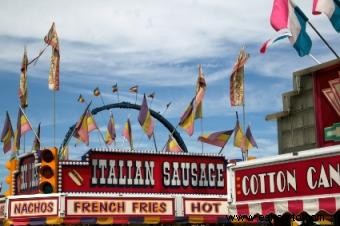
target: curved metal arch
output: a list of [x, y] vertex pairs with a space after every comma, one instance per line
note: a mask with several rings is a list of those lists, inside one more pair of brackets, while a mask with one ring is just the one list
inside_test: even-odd
[[[174, 137], [178, 144], [184, 152], [188, 152], [187, 148], [184, 142], [179, 133], [176, 129], [170, 122], [157, 112], [151, 109], [149, 109], [151, 115], [160, 122], [161, 122], [163, 126], [167, 128], [170, 133], [172, 133], [173, 137]], [[121, 103], [117, 103], [105, 105], [92, 109], [91, 112], [94, 115], [100, 112], [105, 110], [109, 110], [113, 108], [118, 108], [131, 109], [140, 110], [141, 106], [136, 104], [134, 104], [127, 102], [119, 102]], [[73, 126], [71, 126], [65, 136], [62, 144], [61, 147], [65, 146], [67, 142], [70, 138], [76, 125], [75, 123]]]

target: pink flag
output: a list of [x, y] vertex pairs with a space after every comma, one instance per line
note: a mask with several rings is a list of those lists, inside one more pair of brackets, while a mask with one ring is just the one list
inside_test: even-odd
[[340, 2], [337, 0], [313, 0], [313, 14], [316, 15], [323, 13], [328, 17], [335, 30], [338, 32], [340, 32]]
[[288, 0], [274, 0], [272, 11], [270, 19], [270, 22], [273, 28], [277, 31], [284, 29], [288, 27], [288, 16], [289, 12], [288, 11]]
[[309, 54], [312, 46], [312, 42], [309, 36], [306, 31], [306, 26], [308, 19], [304, 14], [300, 8], [293, 4], [291, 0], [274, 0], [271, 16], [270, 18], [270, 22], [273, 28], [277, 31], [281, 31], [287, 29], [292, 34], [288, 38], [300, 57], [304, 56]]

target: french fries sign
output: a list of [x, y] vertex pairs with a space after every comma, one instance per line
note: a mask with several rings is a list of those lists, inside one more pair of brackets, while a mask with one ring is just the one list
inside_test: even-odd
[[67, 216], [92, 216], [123, 215], [145, 215], [170, 216], [174, 215], [174, 199], [167, 198], [163, 199], [155, 199], [147, 198], [143, 199], [133, 198], [123, 198], [125, 199], [117, 198], [66, 198], [66, 212]]

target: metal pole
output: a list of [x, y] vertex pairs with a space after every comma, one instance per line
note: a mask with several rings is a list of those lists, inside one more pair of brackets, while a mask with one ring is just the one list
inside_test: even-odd
[[[203, 135], [203, 118], [200, 119], [201, 129], [201, 135]], [[204, 150], [204, 145], [202, 141], [201, 143], [201, 151], [203, 154]]]
[[[154, 127], [152, 135], [154, 145], [156, 153], [157, 152], [158, 152], [156, 141], [155, 136], [155, 132], [154, 134], [155, 130], [155, 125], [154, 123]], [[153, 103], [153, 98], [151, 98], [150, 104], [149, 108], [151, 109], [152, 101]], [[151, 118], [151, 113], [150, 116]]]
[[[97, 129], [100, 135], [100, 136], [102, 139], [107, 149], [109, 149], [108, 145], [106, 144], [105, 139], [102, 133], [98, 127], [96, 123], [95, 124]], [[90, 114], [94, 121], [94, 116], [92, 114], [90, 110], [89, 112]], [[103, 103], [103, 105], [105, 105], [104, 102]], [[100, 96], [102, 99], [101, 95]], [[103, 101], [103, 99], [101, 100]], [[85, 102], [86, 104], [86, 101]]]
[[[70, 141], [73, 136], [77, 126], [77, 124], [76, 124], [73, 129], [71, 134], [68, 139], [65, 143], [65, 144], [62, 148], [62, 150], [59, 150], [58, 155], [58, 157], [60, 157], [61, 151], [68, 145]], [[91, 104], [93, 102], [90, 102], [86, 108], [85, 111], [85, 115], [86, 113], [86, 112]], [[80, 124], [81, 123], [84, 118], [81, 118]]]
[[56, 130], [56, 99], [55, 101], [56, 97], [55, 99], [56, 93], [55, 95], [56, 91], [53, 91], [53, 141], [54, 145], [52, 146], [55, 146], [55, 142]]
[[32, 125], [29, 120], [27, 116], [20, 105], [19, 103], [19, 107], [26, 119], [32, 129], [33, 132], [38, 141], [40, 142], [40, 140], [36, 133], [33, 129]]
[[309, 55], [317, 64], [321, 64], [320, 61], [317, 60], [313, 55], [309, 53]]
[[321, 39], [325, 44], [331, 51], [336, 57], [336, 58], [340, 58], [339, 57], [335, 51], [334, 50], [323, 37], [313, 25], [308, 19], [307, 22], [310, 26], [316, 33]]

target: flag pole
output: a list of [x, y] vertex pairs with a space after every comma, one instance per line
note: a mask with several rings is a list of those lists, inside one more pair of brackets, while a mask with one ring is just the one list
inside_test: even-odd
[[[61, 150], [58, 151], [58, 157], [60, 157], [60, 155], [63, 150], [66, 146], [68, 146], [69, 143], [75, 132], [77, 125], [77, 123], [76, 123], [72, 131], [70, 136], [69, 136], [67, 141], [66, 141], [64, 146], [63, 146]], [[85, 110], [85, 112], [87, 111], [92, 102], [92, 100], [88, 105]], [[80, 124], [81, 123], [84, 118], [81, 118]]]
[[152, 136], [154, 145], [156, 152], [158, 152], [157, 147], [155, 136], [153, 131]]
[[[243, 81], [243, 102], [242, 106], [243, 120], [243, 129], [245, 129], [246, 114], [245, 111], [245, 73], [243, 72], [243, 79], [242, 77]], [[248, 158], [248, 149], [247, 151], [246, 149], [245, 154], [242, 153], [242, 155], [245, 155], [244, 158], [244, 160], [247, 160]], [[243, 70], [245, 69], [244, 68], [246, 67], [244, 66], [243, 65]], [[242, 48], [245, 49], [245, 47]], [[248, 56], [249, 58], [249, 55]]]
[[[23, 137], [24, 138], [23, 141], [24, 139], [23, 146], [23, 152], [25, 153], [26, 140], [25, 137], [26, 139], [26, 134], [24, 134]], [[25, 109], [24, 107], [23, 111], [23, 113]], [[26, 116], [26, 118], [27, 118], [27, 117]], [[32, 130], [33, 130], [33, 129], [32, 128]], [[19, 147], [19, 149], [20, 149], [20, 148]]]
[[[99, 133], [101, 138], [102, 138], [102, 140], [104, 143], [107, 149], [109, 149], [108, 145], [106, 144], [105, 139], [102, 133], [95, 122], [94, 122]], [[92, 113], [91, 112], [90, 110], [89, 112], [94, 121], [94, 117]], [[85, 102], [86, 104], [86, 101]]]
[[[173, 134], [177, 129], [179, 125], [179, 122], [174, 129], [170, 134], [172, 137], [173, 135]], [[166, 143], [161, 150], [162, 150], [162, 153], [166, 147], [166, 146], [168, 142], [166, 142]]]
[[55, 142], [56, 130], [56, 93], [55, 95], [56, 91], [54, 89], [53, 92], [53, 141], [54, 145], [52, 146], [55, 146]]
[[19, 103], [19, 107], [27, 121], [32, 129], [33, 132], [38, 141], [40, 142], [40, 140], [33, 128], [32, 125], [29, 120], [27, 116], [20, 105]]
[[[161, 114], [162, 115], [164, 115], [168, 109], [171, 104], [171, 102], [169, 102], [166, 106], [166, 107]], [[168, 142], [168, 140], [165, 145], [161, 150], [162, 152], [164, 150]], [[179, 125], [179, 123], [174, 130], [174, 131], [171, 132], [171, 136], [172, 135]]]
[[119, 92], [118, 94], [119, 91], [117, 89], [117, 100], [119, 104]]
[[218, 154], [221, 154], [227, 143], [227, 141], [220, 150]]
[[[245, 129], [245, 105], [243, 102], [243, 108], [242, 106], [243, 114], [243, 129]], [[243, 159], [245, 162], [248, 158], [248, 150], [246, 149], [243, 153], [242, 151]], [[246, 135], [243, 134], [242, 142], [244, 142], [243, 139], [244, 141], [244, 136]]]
[[[155, 136], [155, 132], [154, 134], [155, 129], [154, 127], [153, 131], [152, 136], [155, 149], [156, 152], [158, 152], [156, 141]], [[151, 98], [150, 107], [149, 107], [151, 110], [152, 101], [153, 103], [153, 98]]]
[[307, 22], [310, 26], [321, 39], [325, 44], [331, 51], [336, 57], [337, 58], [339, 59], [339, 57], [335, 51], [334, 50], [329, 44], [323, 37], [319, 32], [308, 19]]
[[49, 45], [47, 43], [46, 46], [43, 48], [44, 49], [40, 51], [37, 57], [33, 58], [30, 62], [28, 62], [27, 66], [33, 63], [34, 63], [34, 66], [40, 57], [44, 52]]
[[[100, 128], [97, 128], [99, 131], [104, 142], [106, 147], [109, 148], [107, 142], [106, 144], [105, 139], [103, 135], [99, 129]], [[99, 94], [100, 98], [103, 105], [105, 105], [104, 99], [103, 98], [100, 92]], [[109, 117], [113, 117], [113, 113], [111, 108], [109, 111]], [[117, 92], [118, 94], [118, 89]], [[114, 143], [115, 145], [115, 140]], [[111, 118], [110, 119], [111, 121]]]
[[[203, 135], [203, 116], [200, 120], [201, 130], [201, 135]], [[204, 146], [202, 141], [201, 143], [201, 150], [202, 154], [204, 151]]]
[[137, 103], [137, 91], [135, 94], [135, 106]]
[[313, 55], [309, 53], [308, 55], [318, 64], [321, 64], [321, 62], [316, 59]]
[[166, 107], [161, 114], [162, 115], [164, 115], [168, 109], [171, 104], [171, 102], [169, 102], [166, 106]]

